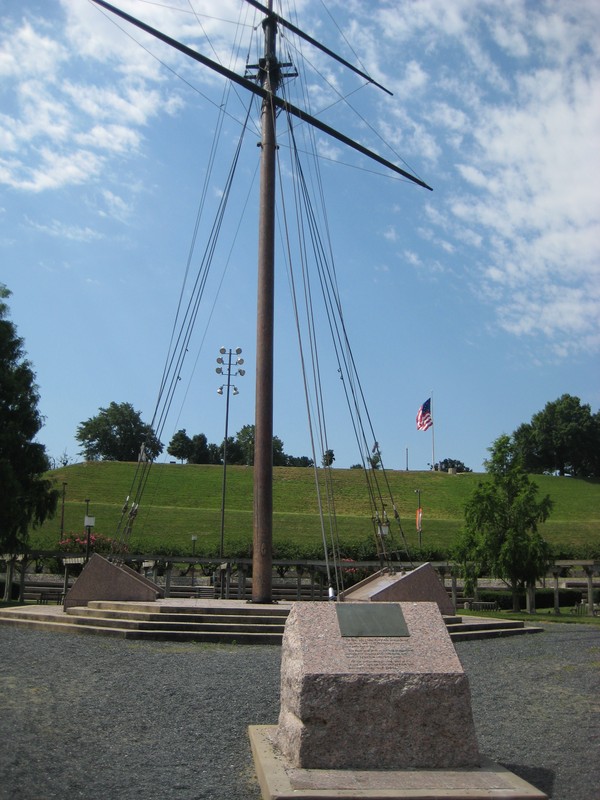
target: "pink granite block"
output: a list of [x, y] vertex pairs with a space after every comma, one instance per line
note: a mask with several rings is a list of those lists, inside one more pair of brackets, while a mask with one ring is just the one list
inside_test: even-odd
[[132, 601], [151, 602], [162, 596], [164, 592], [159, 586], [125, 565], [117, 565], [109, 561], [98, 554], [94, 553], [66, 596], [64, 606], [65, 610], [77, 606], [86, 606], [91, 600]]
[[349, 589], [340, 594], [340, 599], [345, 601], [364, 602], [376, 602], [431, 601], [436, 602], [442, 614], [454, 615], [454, 608], [446, 590], [431, 563], [426, 563], [413, 570], [406, 572], [394, 572], [387, 568], [375, 573]]
[[436, 604], [420, 602], [392, 604], [401, 608], [410, 635], [401, 637], [343, 637], [340, 632], [335, 604], [294, 604], [286, 625], [283, 643], [281, 678], [281, 705], [276, 741], [278, 747], [291, 766], [307, 769], [361, 769], [448, 768], [471, 767], [480, 764], [472, 714], [468, 682]]

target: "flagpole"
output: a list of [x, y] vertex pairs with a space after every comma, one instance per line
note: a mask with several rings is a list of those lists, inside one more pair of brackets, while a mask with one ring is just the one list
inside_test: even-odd
[[433, 392], [431, 392], [430, 406], [430, 410], [432, 422], [431, 428], [432, 436], [432, 463], [431, 467], [433, 471], [435, 468], [435, 437], [434, 433], [435, 427], [435, 420], [433, 412]]

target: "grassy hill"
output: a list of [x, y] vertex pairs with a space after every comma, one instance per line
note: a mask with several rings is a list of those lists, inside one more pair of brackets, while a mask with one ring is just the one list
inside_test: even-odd
[[[212, 555], [218, 553], [223, 469], [218, 466], [165, 464], [155, 464], [152, 468], [131, 541], [133, 552], [191, 554], [191, 535], [197, 535], [196, 555]], [[433, 472], [390, 471], [387, 476], [409, 545], [413, 551], [417, 548], [417, 534], [415, 530], [416, 489], [420, 489], [423, 512], [422, 549], [436, 555], [448, 552], [463, 523], [463, 506], [479, 482], [487, 479], [487, 475], [470, 473], [457, 475]], [[80, 533], [83, 528], [87, 497], [90, 501], [89, 512], [96, 520], [95, 532], [111, 537], [115, 534], [122, 505], [130, 491], [136, 468], [134, 463], [90, 462], [57, 469], [48, 474], [60, 490], [66, 481], [66, 498], [64, 508], [64, 533]], [[554, 502], [554, 511], [541, 532], [558, 554], [573, 557], [600, 557], [600, 482], [548, 476], [533, 476], [542, 494], [549, 494]], [[298, 548], [305, 554], [311, 550], [316, 558], [322, 557], [321, 537], [313, 470], [304, 468], [275, 468], [274, 473], [274, 513], [273, 534], [275, 550], [288, 557]], [[363, 470], [331, 470], [338, 532], [343, 546], [372, 541], [371, 511]], [[252, 544], [252, 467], [229, 466], [227, 470], [227, 492], [225, 526], [225, 553], [239, 555]], [[60, 538], [61, 502], [54, 520], [31, 532], [31, 549], [56, 549]]]

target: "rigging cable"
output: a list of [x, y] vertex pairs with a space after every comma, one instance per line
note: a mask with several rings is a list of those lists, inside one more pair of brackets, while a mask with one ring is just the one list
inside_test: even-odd
[[[361, 418], [359, 397], [365, 409], [364, 397], [357, 375], [344, 324], [335, 275], [335, 263], [328, 267], [311, 203], [295, 140], [293, 124], [289, 119], [289, 136], [292, 143], [290, 148], [294, 154], [295, 169], [304, 199], [310, 233], [313, 240], [313, 253], [319, 267], [320, 280], [332, 332], [338, 357], [339, 371], [342, 378], [360, 451], [365, 453], [366, 439]], [[374, 522], [379, 530], [383, 530], [381, 523], [387, 520], [383, 498], [374, 469], [371, 469], [372, 476], [367, 479], [369, 492], [372, 500]], [[312, 333], [308, 338], [313, 344], [313, 369], [315, 377], [315, 385], [319, 391], [320, 381], [318, 374], [318, 357]], [[408, 557], [408, 549], [395, 503], [392, 498], [395, 519], [398, 522]], [[305, 295], [308, 309], [311, 308], [310, 289], [305, 277]], [[377, 494], [383, 510], [380, 516], [374, 501]], [[382, 548], [384, 560], [389, 561], [389, 555], [385, 552], [380, 536], [376, 537]], [[389, 483], [385, 474], [386, 484], [390, 493]], [[322, 408], [322, 397], [317, 407]], [[347, 383], [352, 387], [348, 393]], [[348, 375], [348, 381], [344, 380], [344, 375]], [[382, 467], [380, 451], [378, 455]], [[300, 239], [305, 236], [300, 232]], [[372, 428], [367, 410], [367, 417]], [[370, 471], [365, 470], [368, 477]], [[315, 326], [309, 326], [313, 331]]]
[[[181, 372], [199, 309], [223, 220], [249, 119], [253, 97], [249, 102], [234, 156], [204, 254], [194, 284], [186, 310], [182, 314], [182, 301], [196, 244], [201, 218], [216, 157], [216, 143], [221, 132], [227, 97], [230, 91], [229, 81], [225, 87], [210, 154], [209, 164], [202, 191], [180, 296], [160, 386], [150, 429], [155, 432], [158, 442], [161, 437], [177, 385], [181, 378]], [[148, 479], [152, 463], [147, 442], [142, 444], [130, 491], [122, 508], [111, 554], [116, 560], [124, 555], [139, 506]], [[176, 325], [180, 319], [179, 330]]]

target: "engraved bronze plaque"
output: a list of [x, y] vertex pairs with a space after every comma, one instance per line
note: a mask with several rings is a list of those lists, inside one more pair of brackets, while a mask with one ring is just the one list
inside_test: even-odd
[[400, 605], [396, 603], [336, 603], [336, 610], [341, 637], [405, 637], [410, 636]]

